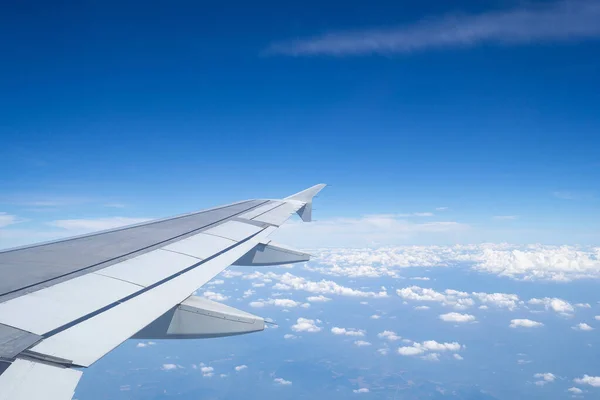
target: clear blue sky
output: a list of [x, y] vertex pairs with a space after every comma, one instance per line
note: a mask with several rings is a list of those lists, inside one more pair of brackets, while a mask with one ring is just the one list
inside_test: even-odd
[[[30, 208], [60, 200], [66, 205], [91, 199], [128, 205], [115, 214], [129, 216], [160, 216], [247, 198], [283, 196], [319, 182], [332, 183], [322, 203], [321, 217], [431, 211], [438, 207], [450, 207], [449, 219], [472, 224], [491, 224], [492, 216], [517, 216], [510, 223], [522, 228], [553, 229], [555, 242], [568, 239], [572, 232], [586, 232], [582, 242], [597, 242], [600, 129], [600, 30], [595, 27], [600, 11], [591, 1], [576, 2], [565, 12], [562, 3], [491, 0], [450, 2], [307, 2], [284, 4], [280, 2], [225, 3], [179, 2], [29, 2], [6, 5], [0, 17], [1, 52], [0, 75], [0, 211], [31, 219], [42, 218]], [[62, 208], [46, 218], [102, 217], [105, 210], [91, 207], [81, 210]], [[523, 241], [546, 240], [532, 235]]]

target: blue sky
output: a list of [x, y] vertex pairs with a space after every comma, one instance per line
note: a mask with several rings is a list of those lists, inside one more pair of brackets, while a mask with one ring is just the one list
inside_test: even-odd
[[276, 320], [280, 327], [248, 336], [196, 341], [128, 341], [87, 370], [75, 394], [78, 399], [236, 399], [254, 389], [257, 398], [430, 398], [471, 400], [597, 398], [600, 388], [596, 332], [600, 325], [597, 285], [600, 274], [599, 152], [600, 144], [600, 3], [591, 0], [563, 1], [482, 0], [477, 1], [305, 2], [204, 3], [191, 1], [19, 3], [4, 6], [0, 22], [0, 248], [79, 234], [252, 198], [280, 198], [321, 182], [330, 184], [315, 200], [314, 223], [288, 222], [273, 238], [316, 255], [311, 263], [256, 270], [232, 267], [197, 294]]
[[[435, 213], [435, 208], [448, 207], [448, 212], [431, 218], [475, 227], [463, 242], [493, 241], [598, 244], [598, 132], [600, 124], [596, 106], [600, 102], [598, 5], [591, 1], [562, 2], [464, 1], [450, 2], [328, 3], [281, 4], [277, 2], [211, 5], [194, 2], [124, 2], [68, 4], [24, 3], [9, 6], [0, 18], [4, 62], [0, 63], [0, 159], [1, 210], [23, 223], [13, 228], [41, 230], [49, 222], [65, 219], [89, 219], [111, 217], [142, 218], [159, 217], [253, 197], [281, 197], [321, 181], [331, 184], [318, 210], [319, 218], [354, 217], [372, 214]], [[438, 243], [436, 238], [424, 238], [418, 243]]]

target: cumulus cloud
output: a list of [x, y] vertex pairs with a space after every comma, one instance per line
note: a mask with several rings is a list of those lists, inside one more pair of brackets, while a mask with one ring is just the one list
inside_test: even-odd
[[359, 389], [355, 389], [354, 388], [353, 393], [369, 393], [369, 389], [367, 388], [361, 388]]
[[389, 341], [396, 341], [401, 339], [401, 336], [398, 336], [395, 332], [387, 330], [384, 331], [378, 334], [378, 337]]
[[234, 367], [235, 371], [239, 372], [248, 368], [247, 365], [240, 365], [238, 366]]
[[222, 294], [211, 291], [205, 291], [202, 295], [210, 300], [217, 301], [224, 301], [230, 298], [227, 296], [222, 295]]
[[546, 384], [546, 383], [550, 383], [555, 381], [556, 377], [554, 374], [550, 373], [536, 373], [535, 375], [534, 373], [534, 378], [539, 379], [541, 379], [533, 383], [537, 384], [535, 385], [542, 386]]
[[182, 367], [175, 364], [166, 363], [168, 364], [163, 364], [161, 368], [162, 370], [167, 371], [175, 370]]
[[371, 346], [371, 343], [366, 341], [360, 340], [358, 340], [354, 342], [355, 345], [359, 347], [370, 346]]
[[398, 354], [406, 356], [411, 356], [420, 355], [427, 352], [432, 352], [437, 355], [429, 357], [429, 361], [437, 361], [439, 356], [438, 352], [450, 352], [455, 353], [463, 349], [465, 347], [457, 342], [445, 342], [441, 343], [434, 340], [429, 340], [422, 342], [413, 342], [412, 346], [403, 346], [398, 349]]
[[360, 330], [353, 328], [345, 328], [333, 327], [331, 330], [332, 333], [336, 335], [355, 336], [363, 337], [365, 335], [365, 331], [364, 330]]
[[292, 382], [284, 379], [282, 378], [275, 378], [274, 381], [276, 384], [285, 386], [292, 385]]
[[594, 329], [594, 328], [589, 325], [585, 323], [580, 323], [572, 327], [572, 329], [582, 331], [590, 331]]
[[290, 299], [267, 299], [269, 300], [255, 301], [248, 304], [252, 307], [259, 308], [265, 307], [263, 306], [268, 305], [272, 305], [277, 307], [288, 308], [294, 308], [303, 304]]
[[574, 312], [574, 307], [568, 302], [564, 300], [557, 298], [550, 298], [546, 297], [541, 299], [537, 298], [533, 298], [528, 301], [528, 304], [535, 305], [543, 305], [547, 310], [550, 309], [558, 313], [563, 314], [569, 314]]
[[512, 328], [516, 328], [520, 327], [527, 328], [531, 328], [540, 327], [544, 325], [543, 323], [542, 323], [527, 319], [512, 319], [509, 326]]
[[600, 387], [600, 376], [590, 376], [586, 374], [583, 377], [574, 379], [574, 382], [578, 384], [586, 384], [595, 387]]
[[296, 324], [292, 325], [291, 329], [296, 332], [304, 332], [315, 333], [321, 331], [321, 327], [317, 326], [315, 320], [303, 318], [298, 318]]
[[292, 334], [286, 334], [282, 337], [285, 337], [283, 338], [287, 340], [296, 339], [297, 337], [297, 336]]
[[204, 366], [200, 368], [203, 377], [212, 377], [214, 373], [214, 367]]
[[437, 353], [430, 353], [420, 357], [424, 360], [429, 361], [439, 361], [439, 356], [441, 356]]
[[455, 353], [454, 355], [453, 353], [453, 356], [455, 359], [460, 361], [464, 359], [460, 354]]
[[600, 28], [597, 23], [600, 18], [600, 5], [592, 0], [555, 1], [549, 4], [523, 6], [509, 10], [488, 12], [474, 15], [455, 14], [436, 18], [428, 18], [416, 23], [395, 28], [360, 30], [328, 33], [314, 37], [274, 43], [267, 49], [267, 53], [295, 56], [323, 55], [338, 56], [351, 56], [377, 54], [410, 53], [416, 51], [428, 49], [472, 47], [481, 44], [523, 45], [540, 42], [558, 42], [586, 40], [600, 37]]
[[475, 320], [475, 316], [468, 314], [463, 314], [454, 312], [450, 312], [452, 313], [443, 314], [438, 317], [443, 321], [448, 322], [455, 322], [460, 323], [471, 322]]
[[567, 390], [571, 393], [576, 394], [580, 394], [584, 391], [576, 387], [572, 387], [568, 389]]

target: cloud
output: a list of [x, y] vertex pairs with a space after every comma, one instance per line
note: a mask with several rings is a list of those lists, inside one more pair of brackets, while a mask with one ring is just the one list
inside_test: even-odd
[[414, 309], [417, 310], [427, 310], [431, 308], [428, 306], [415, 306]]
[[454, 355], [453, 353], [453, 357], [457, 360], [462, 361], [460, 360], [464, 360], [464, 358], [459, 354], [455, 353]]
[[574, 382], [578, 384], [586, 384], [595, 387], [600, 387], [600, 376], [590, 376], [586, 374], [581, 378], [576, 378], [575, 377]]
[[181, 368], [181, 367], [175, 364], [163, 364], [161, 368], [162, 370], [167, 371], [175, 370], [176, 369]]
[[273, 382], [279, 385], [283, 385], [285, 386], [292, 385], [292, 382], [284, 379], [282, 378], [275, 378]]
[[5, 213], [6, 212], [0, 212], [0, 228], [1, 228], [18, 223], [20, 220], [17, 216]]
[[249, 303], [250, 307], [261, 308], [267, 305], [272, 305], [277, 307], [290, 308], [294, 308], [303, 304], [290, 299], [267, 299], [269, 300], [257, 301]]
[[282, 337], [285, 337], [283, 338], [287, 340], [296, 339], [297, 337], [297, 336], [292, 334], [286, 334]]
[[409, 300], [431, 302], [438, 302], [447, 306], [452, 306], [458, 309], [463, 309], [473, 306], [474, 302], [470, 297], [469, 293], [448, 289], [442, 293], [428, 288], [424, 288], [417, 286], [412, 286], [396, 290], [397, 293], [402, 299]]
[[371, 319], [375, 319], [376, 320], [381, 318], [381, 316], [376, 314], [370, 316]]
[[572, 329], [582, 331], [590, 331], [595, 329], [589, 325], [585, 323], [580, 323], [572, 327]]
[[379, 292], [367, 292], [342, 286], [332, 281], [326, 280], [322, 280], [318, 282], [308, 280], [304, 278], [293, 275], [289, 273], [285, 273], [282, 275], [273, 275], [275, 279], [279, 280], [279, 283], [274, 285], [272, 289], [279, 290], [301, 290], [313, 293], [326, 294], [334, 294], [343, 296], [360, 297], [366, 297], [383, 298], [388, 296], [387, 292], [384, 289]]
[[568, 389], [567, 390], [571, 393], [576, 394], [580, 394], [584, 391], [576, 387], [572, 387]]
[[508, 45], [527, 44], [541, 42], [555, 42], [574, 41], [598, 38], [600, 34], [600, 27], [597, 22], [600, 18], [600, 6], [593, 0], [556, 1], [550, 4], [522, 7], [510, 10], [490, 12], [476, 15], [455, 14], [442, 17], [425, 19], [415, 24], [402, 26], [397, 28], [362, 30], [330, 33], [305, 39], [286, 41], [273, 44], [267, 49], [267, 53], [295, 56], [324, 55], [339, 56], [351, 56], [375, 54], [409, 53], [420, 50], [444, 48], [463, 48], [489, 43]]
[[453, 322], [462, 323], [475, 321], [475, 316], [468, 314], [462, 314], [454, 312], [450, 312], [452, 313], [443, 314], [438, 317], [443, 321], [448, 322]]
[[213, 367], [203, 366], [205, 367], [201, 367], [201, 370], [203, 377], [212, 377], [213, 375], [214, 369]]
[[239, 372], [248, 368], [247, 365], [240, 365], [238, 366], [234, 367], [235, 371]]
[[255, 291], [250, 289], [247, 290], [243, 292], [243, 296], [241, 297], [246, 298], [247, 298], [253, 295], [254, 293], [255, 295]]
[[[536, 373], [533, 378], [542, 379], [542, 384], [549, 382], [554, 382], [556, 378], [556, 377], [554, 374], [550, 373]], [[537, 381], [536, 384], [540, 385]]]
[[87, 219], [77, 219], [57, 220], [47, 223], [52, 226], [79, 233], [97, 231], [111, 229], [129, 225], [137, 224], [149, 221], [151, 219], [144, 218], [114, 217], [108, 217], [110, 218]]
[[435, 210], [438, 211], [445, 211], [449, 209], [449, 207], [436, 207]]
[[[440, 352], [457, 352], [464, 348], [464, 346], [456, 342], [445, 342], [441, 343], [434, 340], [430, 340], [419, 343], [414, 341], [412, 346], [406, 346], [398, 348], [398, 354], [406, 356], [413, 356], [422, 354], [430, 351], [435, 353]], [[427, 358], [431, 361], [432, 360], [437, 361], [439, 355], [433, 356]]]
[[304, 332], [315, 333], [321, 331], [322, 328], [316, 325], [315, 321], [311, 319], [302, 318], [298, 318], [296, 324], [292, 325], [291, 329], [296, 332]]
[[574, 312], [574, 307], [568, 302], [559, 298], [550, 298], [546, 297], [541, 299], [537, 298], [533, 298], [528, 301], [528, 304], [535, 305], [543, 305], [547, 310], [550, 309], [558, 313], [563, 314], [569, 314]]
[[323, 266], [308, 267], [312, 271], [328, 275], [352, 277], [398, 277], [400, 269], [408, 267], [442, 267], [465, 265], [475, 270], [522, 280], [540, 280], [563, 281], [592, 278], [600, 278], [600, 247], [532, 245], [518, 245], [485, 243], [481, 244], [442, 246], [393, 246], [364, 248], [342, 248], [324, 249], [313, 251], [315, 255], [314, 261]]
[[331, 300], [331, 299], [322, 295], [318, 295], [320, 296], [313, 296], [307, 297], [307, 301], [312, 302], [327, 302]]
[[384, 331], [378, 334], [378, 337], [389, 341], [393, 341], [400, 340], [402, 336], [398, 336], [395, 332], [387, 330]]
[[354, 388], [353, 393], [369, 393], [369, 389], [367, 388], [361, 388], [359, 389], [355, 389]]
[[352, 328], [346, 328], [332, 327], [331, 332], [335, 335], [356, 336], [362, 337], [365, 335], [365, 331]]
[[203, 294], [204, 297], [214, 301], [224, 301], [228, 299], [230, 298], [227, 296], [222, 295], [222, 294], [211, 291], [205, 291]]
[[137, 343], [136, 347], [139, 348], [144, 348], [150, 346], [156, 345], [156, 343], [152, 341], [147, 341], [149, 342], [141, 342]]
[[542, 323], [527, 319], [512, 319], [509, 326], [512, 328], [522, 327], [527, 328], [531, 328], [540, 327], [544, 325], [543, 323]]
[[480, 301], [485, 304], [490, 304], [502, 308], [508, 308], [509, 310], [513, 310], [517, 308], [519, 301], [519, 297], [515, 294], [498, 293], [494, 293], [472, 292], [473, 296], [476, 297]]
[[360, 340], [358, 340], [354, 342], [355, 345], [359, 347], [370, 346], [371, 346], [371, 343], [366, 341]]

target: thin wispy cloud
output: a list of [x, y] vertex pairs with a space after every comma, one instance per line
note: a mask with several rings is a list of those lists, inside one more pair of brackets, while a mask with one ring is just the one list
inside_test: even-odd
[[331, 55], [335, 56], [354, 55], [406, 53], [428, 49], [456, 47], [470, 47], [485, 43], [491, 43], [511, 45], [550, 42], [575, 41], [600, 38], [600, 2], [592, 0], [580, 0], [576, 1], [561, 1], [548, 4], [524, 7], [498, 12], [492, 12], [475, 15], [458, 14], [426, 19], [411, 25], [388, 29], [375, 29], [355, 31], [334, 32], [310, 38], [286, 41], [272, 44], [266, 53], [296, 56], [315, 55]]
[[519, 217], [515, 215], [500, 215], [498, 216], [493, 216], [492, 218], [495, 220], [515, 220]]

